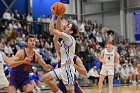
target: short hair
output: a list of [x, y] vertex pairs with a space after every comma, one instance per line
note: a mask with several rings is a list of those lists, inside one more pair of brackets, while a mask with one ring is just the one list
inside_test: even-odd
[[71, 35], [73, 36], [77, 34], [78, 30], [78, 28], [75, 23], [71, 23], [72, 25], [71, 29], [73, 32]]
[[105, 43], [108, 44], [112, 44], [113, 46], [113, 41], [111, 40], [109, 40]]
[[26, 39], [26, 43], [27, 42], [29, 38], [35, 38], [35, 36], [31, 34], [29, 34]]

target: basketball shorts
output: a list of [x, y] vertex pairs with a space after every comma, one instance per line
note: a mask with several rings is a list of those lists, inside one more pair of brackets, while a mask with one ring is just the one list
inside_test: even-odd
[[62, 80], [67, 89], [74, 88], [75, 79], [74, 78], [75, 73], [75, 69], [73, 65], [67, 65], [65, 66], [60, 68], [54, 69], [54, 70], [49, 72], [55, 80], [56, 79]]
[[5, 88], [9, 86], [9, 83], [6, 77], [4, 76], [0, 76], [0, 89]]
[[100, 75], [109, 76], [114, 76], [114, 66], [108, 66], [102, 65], [102, 69], [101, 70]]

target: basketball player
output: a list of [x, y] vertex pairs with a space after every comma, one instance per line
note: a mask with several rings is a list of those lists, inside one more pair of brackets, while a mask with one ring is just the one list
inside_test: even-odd
[[103, 92], [102, 91], [103, 81], [106, 75], [107, 77], [108, 75], [109, 87], [109, 93], [112, 93], [113, 85], [114, 70], [114, 65], [116, 67], [118, 65], [119, 61], [119, 55], [115, 50], [113, 47], [113, 43], [111, 40], [107, 41], [106, 46], [106, 48], [105, 49], [101, 51], [101, 54], [99, 58], [100, 62], [102, 62], [103, 65], [102, 66], [101, 73], [100, 71], [99, 85], [98, 83], [99, 87], [99, 93]]
[[3, 69], [4, 63], [4, 62], [8, 64], [8, 66], [10, 66], [10, 62], [9, 64], [10, 60], [2, 51], [3, 45], [4, 44], [0, 43], [0, 89], [5, 88], [8, 93], [8, 89], [7, 89], [9, 85], [9, 83], [4, 73], [4, 67]]
[[35, 43], [35, 39], [33, 35], [29, 35], [27, 38], [26, 43], [27, 41], [27, 48], [23, 49], [18, 51], [14, 57], [11, 59], [16, 61], [18, 62], [14, 64], [13, 62], [13, 66], [12, 71], [10, 74], [10, 80], [9, 93], [16, 93], [16, 90], [19, 89], [23, 90], [26, 93], [33, 93], [33, 86], [32, 86], [29, 78], [29, 74], [32, 69], [32, 67], [34, 64], [36, 60], [46, 71], [48, 71], [52, 68], [51, 67], [50, 65], [46, 65], [46, 64], [42, 59], [41, 55], [38, 53], [34, 51]]
[[[87, 74], [87, 72], [81, 60], [78, 56], [74, 56], [73, 60], [74, 62], [74, 66], [75, 68], [81, 75], [86, 76]], [[80, 87], [76, 81], [78, 81], [75, 79], [77, 79], [75, 74], [75, 78], [74, 89], [75, 93], [83, 93], [82, 89]], [[65, 86], [62, 81], [62, 79], [61, 81], [58, 77], [59, 83], [57, 85], [60, 90], [64, 93], [67, 93], [66, 87]], [[56, 36], [54, 36], [54, 40], [53, 38], [55, 48], [58, 54], [60, 54], [60, 50], [58, 46], [57, 47], [58, 43], [58, 39], [60, 39]], [[58, 64], [58, 68], [61, 68], [61, 60]]]
[[[75, 69], [73, 65], [74, 64], [73, 60], [75, 52], [75, 48], [76, 42], [73, 36], [74, 35], [77, 33], [78, 29], [78, 27], [74, 24], [72, 23], [67, 25], [67, 27], [62, 31], [64, 32], [61, 32], [58, 30], [54, 28], [54, 20], [55, 14], [54, 16], [54, 11], [52, 11], [52, 17], [50, 23], [50, 28], [49, 30], [52, 34], [57, 36], [63, 39], [63, 41], [61, 41], [61, 45], [59, 45], [59, 48], [61, 52], [60, 51], [61, 65], [63, 67], [54, 70], [50, 72], [43, 76], [43, 80], [48, 86], [49, 87], [57, 93], [62, 93], [62, 91], [60, 91], [60, 90], [56, 85], [56, 84], [52, 82], [54, 80], [52, 79], [57, 79], [57, 75], [58, 77], [58, 78], [62, 79], [63, 82], [66, 87], [67, 90], [71, 92], [69, 93], [74, 93], [74, 79]], [[58, 16], [58, 17], [60, 20], [62, 16]]]
[[[78, 72], [82, 75], [86, 76], [87, 74], [87, 72], [81, 60], [78, 56], [74, 56], [73, 60], [74, 62], [74, 66]], [[64, 93], [69, 93], [69, 90], [68, 92], [64, 84], [61, 79], [58, 78], [59, 82], [57, 85], [60, 90]], [[77, 93], [83, 93], [82, 89], [80, 87], [77, 82], [77, 78], [75, 74], [75, 79], [74, 88], [74, 92]], [[58, 63], [58, 68], [61, 68], [61, 62]]]

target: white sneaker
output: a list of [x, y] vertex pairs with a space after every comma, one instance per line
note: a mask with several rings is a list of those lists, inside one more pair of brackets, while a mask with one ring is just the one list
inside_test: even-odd
[[33, 92], [37, 92], [36, 91], [33, 87]]
[[44, 84], [43, 86], [42, 84], [41, 88], [45, 88]]
[[38, 91], [42, 90], [40, 88], [36, 86], [37, 87], [35, 87], [37, 91]]
[[21, 93], [18, 89], [17, 92], [17, 93]]
[[133, 83], [133, 81], [129, 80], [129, 83]]
[[135, 85], [137, 83], [135, 79], [134, 81]]

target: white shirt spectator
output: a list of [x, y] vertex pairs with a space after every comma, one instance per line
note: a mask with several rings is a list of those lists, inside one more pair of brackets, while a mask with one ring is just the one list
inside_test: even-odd
[[96, 66], [94, 66], [94, 67], [90, 69], [87, 75], [88, 75], [88, 77], [92, 76], [95, 77], [99, 77], [99, 75], [96, 69]]
[[[121, 76], [123, 76], [124, 78], [124, 76], [128, 77], [129, 76], [129, 72], [127, 67], [124, 68], [124, 65], [123, 68], [121, 70]], [[126, 65], [125, 64], [125, 66], [126, 66]]]
[[3, 18], [8, 20], [12, 20], [10, 19], [12, 18], [10, 13], [9, 12], [5, 12], [3, 15]]
[[85, 31], [85, 24], [83, 22], [80, 26], [80, 28], [79, 32], [84, 33]]
[[32, 16], [28, 15], [27, 18], [28, 23], [29, 22], [33, 22], [33, 20]]
[[12, 48], [7, 46], [4, 47], [4, 52], [7, 54], [13, 54]]

